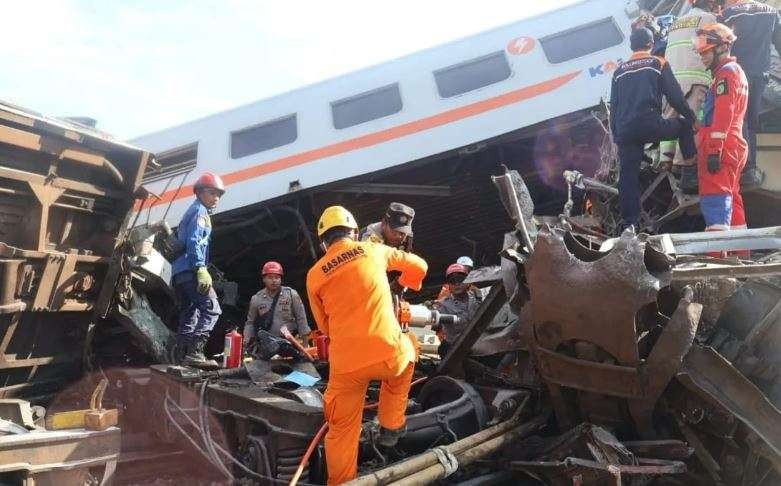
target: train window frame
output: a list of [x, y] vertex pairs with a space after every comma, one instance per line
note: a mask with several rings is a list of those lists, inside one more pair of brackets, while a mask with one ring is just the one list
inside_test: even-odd
[[[505, 81], [513, 76], [513, 69], [503, 49], [479, 56], [438, 69], [432, 72], [437, 91], [441, 99], [446, 99], [464, 95]], [[480, 69], [475, 67], [480, 65], [480, 63], [493, 58], [501, 59], [506, 67], [506, 75], [502, 74], [501, 78], [494, 78], [490, 82], [473, 86], [468, 89], [444, 90], [441, 81], [441, 76], [446, 73], [452, 73], [457, 70], [469, 67], [473, 69]]]
[[[591, 55], [622, 44], [625, 40], [625, 35], [612, 15], [570, 28], [538, 39], [542, 50], [546, 58], [550, 64], [560, 64]], [[566, 54], [563, 56], [559, 55], [555, 55], [551, 52], [554, 48], [558, 49], [558, 46], [551, 46], [549, 42], [559, 40], [563, 38], [568, 40], [563, 43], [568, 46], [577, 45], [582, 45], [582, 43], [573, 42], [569, 37], [576, 33], [580, 34], [583, 31], [600, 25], [610, 25], [614, 29], [612, 33], [618, 33], [618, 37], [608, 45], [607, 44], [595, 50], [591, 50], [572, 56]]]
[[[294, 143], [298, 138], [299, 134], [298, 117], [298, 112], [286, 115], [236, 130], [229, 132], [229, 152], [230, 158], [234, 160], [239, 159], [285, 146]], [[279, 141], [266, 146], [251, 148], [246, 148], [237, 154], [236, 145], [236, 138], [246, 133], [278, 125], [289, 122], [292, 119], [293, 133], [292, 138], [288, 136]]]
[[[341, 130], [391, 116], [403, 111], [404, 103], [399, 82], [395, 82], [330, 102], [332, 127], [337, 130]], [[351, 120], [346, 124], [338, 120], [337, 111], [340, 106], [344, 106], [350, 103], [363, 102], [367, 100], [373, 105], [377, 104], [375, 96], [389, 90], [397, 97], [392, 102], [398, 101], [398, 105], [393, 104], [390, 111], [384, 111], [380, 114], [365, 119], [357, 118]]]
[[[154, 168], [149, 164], [142, 178], [142, 183], [149, 183], [164, 179], [166, 179], [192, 171], [197, 166], [199, 142], [196, 141], [167, 150], [155, 155], [155, 160], [160, 168]], [[183, 161], [172, 163], [166, 163], [166, 159], [173, 159], [183, 157]], [[191, 156], [187, 157], [190, 152]]]

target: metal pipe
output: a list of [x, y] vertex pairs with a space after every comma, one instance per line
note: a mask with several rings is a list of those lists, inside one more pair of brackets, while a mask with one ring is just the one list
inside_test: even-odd
[[713, 277], [746, 278], [767, 277], [781, 274], [781, 264], [777, 263], [773, 264], [737, 265], [725, 265], [701, 267], [675, 268], [672, 271], [672, 280], [684, 280], [705, 279]]
[[[401, 462], [360, 477], [345, 484], [352, 486], [374, 486], [386, 484], [394, 480], [398, 480], [431, 466], [439, 464], [436, 453], [428, 451]], [[524, 409], [529, 399], [525, 399], [518, 408], [513, 416], [509, 419], [449, 445], [445, 447], [453, 454], [459, 454], [476, 444], [484, 442], [508, 431], [521, 424], [520, 414]]]
[[[721, 251], [739, 250], [743, 249], [754, 250], [781, 249], [781, 226], [761, 228], [690, 233], [671, 234], [667, 235], [673, 243], [676, 252], [683, 254], [716, 252]], [[651, 239], [660, 238], [666, 235], [659, 235]]]
[[[529, 422], [511, 429], [484, 442], [471, 441], [469, 437], [458, 442], [470, 441], [467, 445], [457, 452], [452, 449], [453, 444], [444, 447], [456, 456], [459, 467], [468, 465], [499, 450], [505, 446], [515, 443], [520, 439], [532, 433], [547, 422], [547, 414], [538, 416]], [[445, 467], [437, 461], [437, 463], [389, 484], [396, 486], [413, 486], [421, 484], [430, 484], [446, 475]]]

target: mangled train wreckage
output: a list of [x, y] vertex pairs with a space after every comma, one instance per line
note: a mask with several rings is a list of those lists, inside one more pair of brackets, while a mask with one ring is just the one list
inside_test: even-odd
[[[617, 238], [602, 238], [573, 229], [566, 219], [541, 225], [533, 216], [532, 200], [520, 176], [512, 171], [493, 179], [516, 228], [505, 236], [501, 266], [474, 271], [469, 280], [488, 290], [481, 307], [447, 355], [440, 360], [423, 356], [408, 409], [407, 433], [394, 450], [382, 449], [368, 426], [361, 437], [360, 477], [351, 484], [425, 484], [439, 480], [463, 484], [775, 484], [780, 478], [778, 336], [781, 258], [771, 252], [781, 247], [781, 228], [768, 228], [713, 234], [637, 235], [628, 230]], [[145, 396], [143, 411], [126, 406], [127, 423], [153, 430], [156, 440], [180, 444], [203, 459], [206, 477], [273, 483], [323, 483], [326, 474], [321, 439], [323, 429], [322, 391], [327, 383], [327, 362], [292, 353], [290, 359], [252, 360], [239, 369], [208, 372], [160, 364], [148, 371], [116, 374], [129, 396]], [[746, 249], [765, 256], [752, 261], [703, 256], [704, 252]], [[369, 425], [375, 412], [369, 404], [364, 419]], [[369, 388], [368, 403], [376, 400], [378, 389]]]
[[[474, 270], [469, 279], [487, 290], [482, 306], [443, 360], [423, 356], [408, 409], [407, 434], [393, 450], [382, 449], [368, 426], [361, 438], [360, 477], [353, 484], [424, 484], [436, 481], [472, 484], [773, 484], [781, 478], [778, 344], [781, 258], [771, 252], [781, 247], [781, 228], [761, 228], [734, 232], [648, 235], [628, 231], [612, 239], [573, 225], [574, 218], [535, 218], [532, 199], [520, 175], [510, 171], [493, 179], [515, 229], [504, 236], [500, 266]], [[278, 347], [238, 368], [206, 372], [168, 364], [172, 303], [164, 255], [169, 229], [162, 222], [104, 235], [107, 245], [92, 266], [75, 268], [106, 279], [89, 293], [58, 267], [51, 292], [64, 295], [63, 305], [108, 294], [106, 305], [41, 309], [29, 304], [47, 279], [28, 277], [7, 285], [15, 305], [7, 315], [3, 341], [16, 356], [4, 358], [5, 399], [1, 401], [0, 475], [4, 480], [64, 484], [120, 482], [138, 484], [160, 479], [254, 484], [322, 484], [325, 480], [322, 391], [327, 383], [328, 363], [317, 355]], [[18, 112], [4, 147], [13, 146], [13, 155], [4, 160], [3, 180], [22, 179], [12, 162], [25, 154], [47, 161], [45, 176], [30, 170], [9, 195], [18, 200], [37, 196], [19, 185], [66, 186], [61, 195], [92, 193], [113, 184], [114, 205], [94, 206], [120, 220], [130, 213], [138, 185], [129, 182], [151, 158], [147, 153], [107, 141], [93, 142], [83, 128], [54, 133], [55, 123]], [[78, 350], [78, 372], [53, 360], [29, 363], [28, 378], [13, 384], [14, 360], [39, 359], [36, 333], [24, 330], [34, 318], [49, 318], [47, 332], [81, 333], [83, 339], [61, 351]], [[21, 259], [16, 275], [46, 275], [46, 267], [81, 251], [64, 251], [60, 232], [47, 230], [40, 250], [5, 244], [6, 257]], [[76, 133], [93, 143], [85, 153], [103, 148], [104, 161], [90, 165], [96, 183], [72, 186], [64, 167], [82, 152], [56, 144]], [[754, 250], [753, 261], [701, 256], [707, 251]], [[60, 386], [36, 378], [34, 373], [48, 365]], [[225, 299], [235, 295], [234, 286], [223, 280], [220, 291]], [[370, 404], [364, 414], [368, 425], [376, 413]], [[378, 389], [369, 388], [368, 404], [376, 400]], [[28, 137], [46, 144], [20, 146]]]

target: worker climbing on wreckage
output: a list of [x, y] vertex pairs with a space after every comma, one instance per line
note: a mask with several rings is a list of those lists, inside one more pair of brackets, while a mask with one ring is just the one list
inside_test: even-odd
[[306, 346], [311, 331], [309, 327], [303, 302], [298, 292], [293, 288], [281, 285], [284, 274], [283, 266], [275, 261], [268, 261], [261, 268], [261, 277], [264, 287], [251, 298], [243, 334], [244, 340], [248, 347], [256, 337], [258, 331], [264, 331], [275, 337], [282, 337], [282, 327], [287, 327]]
[[[682, 89], [689, 107], [699, 117], [712, 79], [709, 69], [703, 64], [693, 45], [697, 29], [716, 22], [716, 16], [714, 12], [717, 7], [717, 0], [688, 0], [693, 7], [687, 14], [676, 19], [669, 30], [665, 57]], [[688, 193], [697, 194], [697, 168], [695, 160], [689, 160], [685, 166], [675, 140], [670, 140], [660, 143], [660, 162], [663, 167], [669, 167], [680, 176], [681, 189]], [[664, 110], [664, 118], [675, 118], [679, 115], [666, 100]]]
[[736, 37], [730, 28], [722, 24], [711, 24], [697, 31], [695, 46], [703, 62], [713, 73], [713, 81], [706, 99], [704, 121], [698, 133], [700, 150], [698, 162], [700, 205], [706, 224], [706, 231], [714, 231], [746, 228], [745, 212], [740, 187], [740, 177], [748, 156], [748, 146], [742, 132], [748, 101], [749, 84], [743, 70], [731, 55], [730, 49]]
[[392, 270], [400, 271], [399, 284], [416, 290], [420, 289], [427, 270], [427, 263], [416, 255], [378, 243], [358, 241], [358, 226], [352, 214], [342, 206], [332, 206], [323, 211], [316, 230], [326, 253], [309, 271], [307, 277], [307, 291], [312, 312], [319, 330], [330, 337], [330, 367], [329, 380], [325, 394], [325, 415], [329, 427], [325, 440], [328, 484], [338, 484], [355, 478], [357, 474], [358, 448], [365, 396], [370, 381], [381, 380], [378, 414], [380, 428], [378, 441], [381, 446], [392, 447], [404, 433], [406, 421], [405, 413], [416, 357], [413, 333], [403, 333], [396, 317], [386, 272]]
[[[620, 162], [619, 199], [623, 227], [636, 226], [639, 222], [641, 212], [640, 169], [644, 154], [644, 145], [670, 139], [678, 139], [684, 159], [691, 161], [696, 155], [693, 127], [696, 120], [695, 114], [688, 105], [668, 63], [663, 58], [650, 55], [655, 36], [646, 27], [633, 30], [630, 39], [633, 55], [619, 66], [613, 74], [610, 101], [611, 110], [610, 127], [617, 145]], [[668, 119], [662, 118], [662, 98], [664, 94], [670, 104], [682, 117]]]
[[225, 186], [219, 176], [206, 171], [197, 180], [193, 188], [196, 198], [183, 216], [178, 226], [177, 237], [186, 251], [172, 263], [172, 280], [180, 308], [179, 325], [176, 341], [175, 354], [176, 361], [181, 364], [206, 369], [216, 369], [219, 365], [213, 360], [207, 360], [204, 351], [211, 332], [221, 314], [221, 309], [207, 268], [209, 261], [209, 243], [212, 229], [210, 215], [225, 192]]

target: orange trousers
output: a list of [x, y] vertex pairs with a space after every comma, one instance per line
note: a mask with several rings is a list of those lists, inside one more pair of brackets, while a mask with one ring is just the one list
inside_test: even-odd
[[325, 438], [325, 449], [328, 472], [328, 485], [338, 484], [354, 479], [357, 475], [358, 450], [366, 392], [370, 381], [381, 380], [381, 386], [378, 410], [378, 417], [381, 426], [393, 430], [403, 427], [406, 422], [405, 412], [414, 369], [414, 362], [410, 362], [406, 353], [400, 353], [398, 357], [390, 360], [373, 364], [350, 372], [330, 375], [325, 395], [325, 415], [329, 428]]

